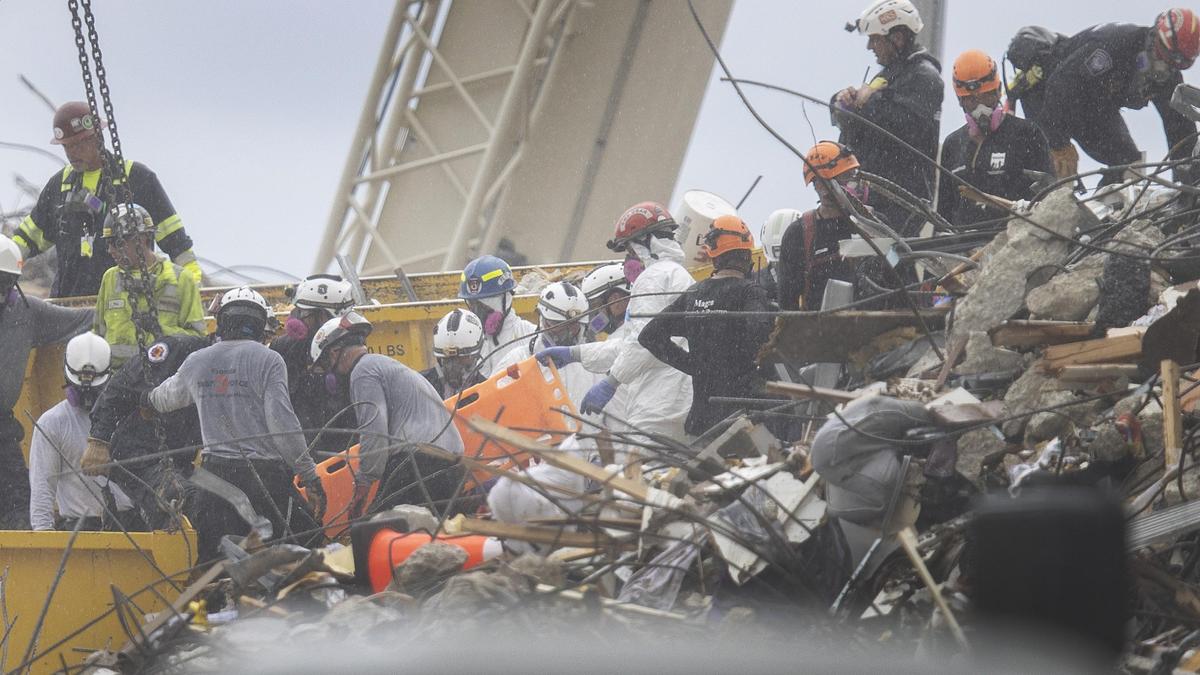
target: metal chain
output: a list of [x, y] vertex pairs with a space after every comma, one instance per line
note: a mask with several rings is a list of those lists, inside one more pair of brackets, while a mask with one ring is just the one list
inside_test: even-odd
[[[125, 164], [101, 50], [90, 0], [68, 0], [89, 110], [95, 123], [95, 137], [110, 179], [97, 185], [105, 194], [99, 195], [106, 205], [113, 203], [113, 193], [116, 189], [114, 177], [120, 176], [119, 203], [125, 204], [127, 217], [134, 217], [132, 193], [125, 170]], [[135, 276], [134, 271], [120, 268], [121, 281], [128, 295], [131, 314], [140, 356], [144, 358], [151, 341], [159, 331], [157, 308], [154, 301], [155, 278], [143, 260]], [[85, 21], [88, 29], [87, 40], [91, 45], [91, 58], [94, 63], [108, 131], [111, 138], [112, 152], [106, 153], [91, 69], [82, 28]], [[154, 416], [153, 423], [159, 453], [166, 449], [166, 434], [160, 416]], [[144, 384], [148, 387], [154, 386], [148, 361], [143, 368]], [[79, 15], [79, 5], [83, 7], [83, 22]], [[166, 486], [159, 486], [159, 492], [163, 492]], [[115, 217], [113, 225], [119, 225]], [[159, 494], [161, 504], [164, 495]], [[180, 522], [176, 515], [175, 522]]]

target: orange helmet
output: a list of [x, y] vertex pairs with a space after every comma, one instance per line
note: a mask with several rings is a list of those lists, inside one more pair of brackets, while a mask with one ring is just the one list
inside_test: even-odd
[[953, 84], [955, 93], [959, 97], [965, 97], [998, 89], [1000, 85], [1000, 80], [995, 62], [985, 53], [979, 50], [972, 49], [964, 52], [958, 56], [953, 65]]
[[820, 141], [810, 149], [806, 156], [806, 161], [803, 173], [805, 184], [811, 184], [814, 179], [814, 171], [822, 177], [827, 179], [831, 179], [846, 172], [859, 167], [859, 163], [848, 147], [833, 141]]
[[717, 217], [711, 224], [710, 228], [705, 235], [702, 250], [709, 258], [715, 258], [725, 253], [735, 250], [753, 250], [754, 242], [752, 234], [742, 219], [735, 215], [725, 215]]

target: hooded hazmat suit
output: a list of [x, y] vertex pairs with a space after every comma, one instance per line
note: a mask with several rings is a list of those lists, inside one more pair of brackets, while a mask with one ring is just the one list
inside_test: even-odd
[[[651, 318], [638, 318], [638, 315], [653, 314], [661, 311], [695, 282], [683, 265], [684, 253], [674, 239], [650, 238], [650, 248], [631, 242], [629, 246], [646, 266], [634, 282], [627, 312], [628, 317], [621, 330], [619, 350], [609, 370], [609, 375], [619, 383], [618, 394], [624, 389], [627, 403], [625, 420], [639, 431], [659, 434], [678, 439], [684, 438], [684, 423], [692, 405], [692, 384], [689, 376], [658, 360], [638, 342], [638, 335]], [[619, 415], [616, 409], [605, 406], [606, 413]], [[684, 347], [687, 342], [680, 339], [678, 343]]]

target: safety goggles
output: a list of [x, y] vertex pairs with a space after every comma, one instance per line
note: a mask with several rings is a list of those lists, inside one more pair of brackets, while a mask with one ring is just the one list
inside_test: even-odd
[[750, 233], [720, 228], [712, 228], [704, 235], [703, 242], [708, 248], [713, 249], [717, 248], [717, 242], [721, 236], [734, 236], [744, 242], [748, 242], [752, 240]]
[[983, 87], [995, 83], [997, 72], [994, 65], [991, 70], [984, 76], [980, 78], [972, 80], [960, 80], [954, 77], [953, 83], [956, 88], [963, 89], [970, 92], [975, 93]]
[[1188, 57], [1164, 46], [1161, 41], [1157, 39], [1153, 39], [1153, 51], [1158, 60], [1171, 67], [1181, 71], [1189, 68], [1194, 64], [1194, 59]]

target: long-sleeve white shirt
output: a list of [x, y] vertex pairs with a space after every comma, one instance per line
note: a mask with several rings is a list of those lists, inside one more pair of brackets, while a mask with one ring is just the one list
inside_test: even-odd
[[62, 517], [71, 519], [102, 516], [104, 512], [103, 491], [105, 484], [111, 490], [118, 510], [123, 511], [132, 508], [132, 502], [120, 488], [103, 477], [88, 477], [78, 473], [81, 458], [86, 446], [91, 424], [87, 411], [64, 400], [41, 415], [33, 432], [30, 451], [30, 522], [34, 530], [54, 530], [54, 506]]

